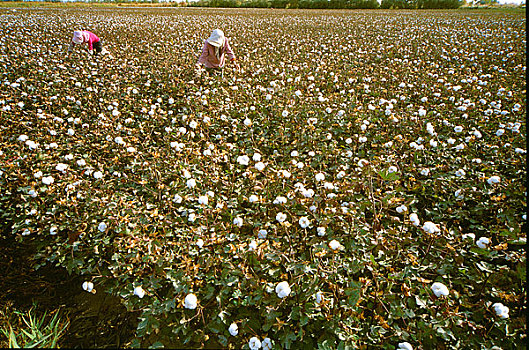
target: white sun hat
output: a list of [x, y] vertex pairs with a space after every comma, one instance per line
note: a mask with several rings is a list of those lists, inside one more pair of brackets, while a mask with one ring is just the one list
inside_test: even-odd
[[224, 34], [221, 29], [216, 29], [214, 30], [213, 30], [210, 36], [207, 40], [210, 44], [216, 47], [221, 47], [224, 43], [225, 39]]
[[72, 41], [73, 42], [77, 44], [81, 44], [83, 41], [83, 35], [81, 31], [74, 31]]

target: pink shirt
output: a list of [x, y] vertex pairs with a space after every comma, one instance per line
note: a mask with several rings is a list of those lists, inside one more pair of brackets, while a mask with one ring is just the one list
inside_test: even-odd
[[198, 60], [198, 63], [204, 64], [208, 68], [221, 68], [225, 65], [226, 54], [230, 60], [235, 60], [235, 56], [229, 44], [228, 38], [225, 38], [224, 46], [220, 48], [220, 53], [219, 58], [216, 57], [215, 52], [215, 47], [207, 42], [207, 39], [204, 43], [201, 55]]
[[[93, 50], [93, 44], [101, 40], [93, 33], [89, 31], [81, 31], [83, 40], [84, 41], [80, 44], [84, 43], [88, 43], [88, 48], [89, 50]], [[72, 41], [68, 49], [68, 52], [72, 51], [73, 47], [75, 43]]]

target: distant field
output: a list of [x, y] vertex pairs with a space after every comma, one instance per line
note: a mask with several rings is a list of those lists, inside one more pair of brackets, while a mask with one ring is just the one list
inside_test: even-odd
[[[87, 4], [74, 4], [80, 7], [0, 9], [0, 189], [1, 226], [19, 241], [37, 245], [34, 265], [61, 266], [93, 283], [95, 291], [119, 297], [128, 310], [138, 312], [137, 333], [127, 346], [262, 348], [395, 348], [407, 341], [413, 348], [521, 348], [526, 342], [526, 164], [526, 15], [519, 11], [345, 11], [172, 8], [101, 8]], [[220, 78], [193, 71], [204, 41], [215, 27], [227, 33], [242, 70], [228, 66]], [[92, 59], [78, 46], [70, 59], [64, 56], [76, 28], [95, 32], [111, 55]]]

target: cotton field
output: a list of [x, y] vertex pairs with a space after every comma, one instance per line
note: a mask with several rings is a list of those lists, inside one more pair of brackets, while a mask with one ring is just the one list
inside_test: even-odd
[[[526, 13], [482, 11], [344, 11], [229, 9], [83, 9], [0, 9], [0, 184], [0, 211], [6, 234], [39, 245], [34, 267], [61, 266], [86, 280], [76, 287], [87, 295], [105, 292], [119, 297], [129, 311], [140, 312], [135, 338], [126, 346], [250, 348], [339, 348], [430, 349], [434, 348], [513, 349], [526, 343], [526, 82]], [[216, 27], [224, 31], [241, 67], [226, 66], [222, 76], [197, 75], [193, 69], [205, 40]], [[78, 47], [65, 57], [74, 29], [96, 32], [108, 53], [94, 58]]]

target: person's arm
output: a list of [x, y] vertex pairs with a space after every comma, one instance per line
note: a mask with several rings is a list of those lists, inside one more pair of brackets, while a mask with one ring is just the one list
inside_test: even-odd
[[202, 52], [197, 62], [197, 66], [199, 66], [202, 64], [206, 65], [205, 64], [207, 60], [207, 58], [209, 54], [207, 45], [207, 41], [206, 43], [205, 41], [203, 47]]
[[236, 57], [234, 53], [229, 44], [229, 40], [226, 38], [225, 50], [226, 50], [225, 52], [229, 61], [233, 63], [237, 68], [240, 68], [236, 60]]

